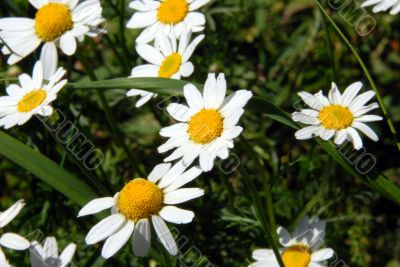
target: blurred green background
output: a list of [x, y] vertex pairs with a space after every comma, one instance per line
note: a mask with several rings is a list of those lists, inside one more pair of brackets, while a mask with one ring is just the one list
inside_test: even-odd
[[[365, 84], [364, 90], [370, 89], [362, 71], [352, 54], [325, 20], [312, 0], [285, 1], [267, 0], [214, 0], [202, 10], [207, 16], [206, 37], [191, 58], [196, 70], [189, 80], [201, 83], [205, 81], [208, 72], [225, 72], [230, 89], [247, 88], [257, 95], [268, 99], [288, 112], [293, 112], [299, 103], [298, 91], [316, 92], [322, 89], [326, 92], [334, 80], [342, 91], [351, 83], [360, 80]], [[326, 246], [333, 248], [339, 258], [349, 266], [400, 267], [400, 207], [373, 192], [358, 179], [349, 175], [312, 141], [296, 141], [294, 131], [263, 117], [247, 112], [241, 122], [246, 130], [230, 155], [247, 168], [256, 183], [260, 196], [265, 198], [270, 189], [265, 187], [265, 177], [258, 171], [253, 157], [243, 145], [247, 141], [256, 153], [273, 184], [271, 191], [278, 224], [289, 228], [294, 218], [317, 192], [321, 192], [321, 196], [308, 214], [328, 220]], [[62, 166], [90, 185], [99, 195], [113, 195], [130, 179], [139, 176], [138, 169], [149, 171], [164, 158], [155, 149], [165, 141], [158, 134], [160, 127], [173, 124], [164, 111], [168, 98], [158, 98], [140, 109], [134, 107], [134, 99], [125, 97], [125, 90], [114, 89], [106, 92], [107, 99], [123, 133], [125, 142], [137, 158], [137, 164], [131, 164], [111, 133], [97, 96], [93, 90], [72, 90], [64, 89], [54, 105], [92, 141], [105, 157], [104, 163], [94, 171], [84, 172], [80, 163], [70, 156], [36, 118], [23, 126], [6, 132], [36, 149]], [[256, 218], [249, 193], [239, 173], [233, 170], [224, 173], [226, 162], [220, 162], [211, 173], [203, 174], [194, 184], [206, 190], [205, 196], [182, 206], [195, 210], [196, 216], [192, 224], [178, 226], [179, 236], [187, 238], [187, 246], [182, 255], [172, 260], [176, 266], [190, 265], [205, 266], [206, 262], [219, 266], [245, 266], [250, 263], [252, 250], [269, 245]], [[28, 204], [14, 222], [4, 230], [40, 239], [40, 234], [56, 236], [62, 249], [70, 242], [77, 242], [78, 248], [74, 260], [75, 266], [162, 266], [162, 254], [158, 246], [153, 246], [150, 259], [139, 260], [133, 256], [130, 245], [126, 245], [117, 255], [107, 261], [100, 259], [101, 244], [85, 247], [83, 240], [88, 231], [97, 221], [93, 216], [77, 220], [76, 216], [80, 207], [20, 167], [2, 157], [0, 161], [0, 205], [3, 210], [22, 197]], [[384, 14], [373, 14], [370, 9], [364, 9], [376, 22], [375, 30], [365, 36], [360, 36], [354, 23], [345, 9], [336, 10], [328, 5], [328, 1], [322, 1], [328, 11], [358, 50], [373, 76], [396, 125], [399, 129], [400, 69], [400, 18]], [[100, 80], [129, 76], [131, 68], [142, 63], [134, 48], [134, 41], [139, 31], [124, 28], [133, 11], [127, 7], [128, 1], [103, 1], [107, 33], [95, 39], [86, 38], [77, 51], [86, 57]], [[375, 156], [377, 167], [400, 187], [399, 155], [386, 122], [372, 124], [381, 139], [377, 144], [363, 138], [367, 151]], [[0, 16], [34, 17], [35, 9], [25, 0], [1, 0], [0, 5]], [[0, 78], [12, 78], [23, 72], [30, 73], [39, 52], [23, 60], [18, 66], [8, 66], [4, 57], [0, 57]], [[61, 56], [60, 62], [68, 71], [68, 78], [73, 82], [89, 80], [77, 58]], [[16, 266], [29, 266], [29, 253], [6, 250], [7, 258]], [[93, 177], [105, 188], [101, 191], [90, 182]], [[61, 114], [54, 114], [51, 119], [55, 124]], [[328, 185], [321, 185], [325, 176]], [[6, 84], [0, 85], [4, 94]], [[190, 249], [192, 245], [199, 250]]]

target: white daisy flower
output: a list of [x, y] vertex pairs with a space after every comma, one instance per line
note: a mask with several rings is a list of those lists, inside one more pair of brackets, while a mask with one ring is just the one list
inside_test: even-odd
[[[157, 38], [155, 47], [145, 44], [137, 44], [136, 49], [139, 55], [151, 64], [147, 64], [138, 66], [132, 69], [131, 77], [135, 78], [140, 77], [156, 77], [178, 79], [190, 76], [194, 70], [194, 66], [189, 60], [198, 44], [204, 39], [204, 35], [198, 35], [191, 43], [191, 32], [184, 31], [184, 32], [180, 37], [178, 45], [175, 36], [169, 37], [163, 33]], [[140, 107], [146, 103], [152, 98], [157, 96], [156, 94], [148, 92], [144, 90], [137, 89], [133, 89], [127, 92], [127, 96], [142, 96], [136, 103], [136, 107]]]
[[[3, 233], [0, 238], [0, 266], [5, 267], [11, 267], [4, 254], [1, 247], [5, 247], [14, 250], [22, 251], [28, 249], [30, 245], [29, 241], [19, 235], [12, 233]], [[19, 200], [9, 208], [5, 211], [0, 213], [0, 229], [4, 228], [7, 225], [18, 215], [21, 210], [25, 205], [24, 200]]]
[[363, 93], [357, 96], [363, 85], [361, 82], [355, 82], [346, 88], [343, 94], [340, 93], [335, 83], [332, 83], [332, 87], [329, 93], [328, 98], [323, 95], [322, 90], [313, 95], [306, 92], [297, 93], [302, 99], [311, 109], [303, 109], [299, 112], [294, 112], [292, 115], [293, 120], [304, 124], [311, 125], [299, 130], [295, 133], [296, 139], [303, 140], [309, 139], [315, 136], [319, 136], [326, 141], [334, 137], [335, 144], [340, 145], [346, 140], [350, 140], [353, 144], [354, 148], [358, 150], [363, 146], [362, 140], [357, 130], [361, 131], [368, 137], [374, 141], [378, 141], [379, 139], [375, 132], [365, 122], [381, 121], [382, 117], [375, 115], [366, 115], [366, 113], [379, 107], [378, 103], [373, 103], [368, 105], [364, 105], [374, 97], [375, 93], [371, 90]]
[[76, 244], [70, 243], [63, 251], [59, 256], [59, 250], [56, 238], [54, 237], [46, 237], [45, 241], [43, 246], [36, 241], [32, 241], [30, 250], [31, 258], [31, 267], [67, 267], [70, 263], [75, 253], [76, 249]]
[[390, 9], [390, 13], [391, 15], [395, 15], [399, 13], [400, 11], [400, 0], [367, 0], [363, 2], [361, 6], [364, 7], [375, 5], [374, 6], [372, 10], [374, 13], [383, 12], [384, 12]]
[[175, 148], [175, 151], [163, 161], [171, 161], [182, 158], [184, 163], [188, 166], [198, 157], [202, 171], [209, 171], [213, 168], [214, 160], [218, 157], [225, 160], [229, 154], [228, 149], [233, 148], [233, 139], [239, 136], [244, 128], [236, 125], [244, 112], [244, 107], [252, 96], [251, 92], [247, 90], [240, 90], [233, 93], [229, 97], [225, 98], [227, 84], [224, 76], [221, 72], [216, 80], [215, 74], [209, 74], [207, 81], [205, 82], [203, 96], [194, 85], [189, 84], [184, 87], [184, 93], [188, 106], [176, 103], [170, 104], [167, 108], [168, 113], [176, 120], [180, 123], [161, 129], [160, 135], [169, 138], [167, 142], [158, 148], [159, 153], [163, 153]]
[[[276, 230], [279, 236], [279, 242], [285, 248], [280, 250], [281, 257], [285, 267], [320, 267], [324, 266], [322, 263], [334, 256], [334, 251], [329, 248], [320, 249], [324, 242], [326, 222], [315, 219], [310, 219], [306, 216], [296, 228], [292, 236], [284, 227], [280, 227]], [[249, 265], [249, 267], [280, 267], [272, 249], [258, 249], [252, 252], [252, 258], [257, 261]]]
[[102, 8], [99, 0], [88, 0], [79, 2], [79, 0], [28, 0], [37, 10], [35, 19], [13, 17], [0, 19], [0, 37], [4, 45], [2, 49], [2, 53], [10, 56], [8, 60], [8, 64], [13, 64], [18, 62], [34, 51], [41, 43], [44, 43], [41, 53], [41, 60], [48, 71], [45, 75], [47, 79], [56, 70], [58, 61], [56, 46], [59, 46], [66, 55], [73, 55], [76, 50], [76, 40], [83, 41], [85, 35], [93, 37], [99, 33], [98, 27], [104, 20], [101, 14]]
[[186, 171], [182, 163], [178, 163], [171, 168], [171, 164], [158, 164], [149, 175], [147, 179], [138, 178], [132, 180], [124, 186], [122, 190], [113, 197], [108, 197], [96, 199], [90, 202], [80, 210], [78, 217], [96, 213], [106, 209], [111, 209], [111, 215], [101, 221], [92, 228], [86, 237], [85, 241], [89, 245], [94, 244], [106, 239], [102, 252], [103, 258], [110, 258], [121, 249], [132, 235], [132, 248], [135, 255], [141, 257], [146, 256], [150, 247], [151, 237], [150, 220], [160, 241], [171, 255], [177, 255], [177, 245], [165, 221], [177, 224], [183, 224], [190, 223], [194, 217], [194, 212], [175, 207], [174, 205], [182, 203], [201, 196], [204, 194], [204, 190], [197, 188], [180, 188], [201, 174], [201, 169], [196, 166]]
[[16, 125], [21, 125], [25, 123], [34, 115], [49, 116], [52, 114], [53, 110], [49, 104], [57, 98], [57, 94], [67, 82], [67, 80], [59, 81], [65, 73], [64, 68], [59, 68], [50, 78], [47, 84], [43, 82], [43, 68], [42, 64], [39, 60], [34, 66], [32, 78], [28, 75], [24, 73], [19, 76], [20, 86], [16, 84], [11, 84], [6, 88], [7, 96], [0, 96], [0, 126], [6, 129], [10, 128]]
[[147, 28], [137, 37], [136, 42], [145, 43], [151, 42], [158, 35], [162, 32], [168, 35], [175, 35], [179, 37], [185, 28], [193, 32], [199, 32], [204, 29], [205, 19], [204, 13], [196, 12], [196, 10], [208, 3], [211, 0], [163, 0], [159, 1], [151, 0], [135, 0], [130, 3], [129, 7], [137, 11], [134, 14], [128, 23], [126, 27], [135, 29], [142, 28]]

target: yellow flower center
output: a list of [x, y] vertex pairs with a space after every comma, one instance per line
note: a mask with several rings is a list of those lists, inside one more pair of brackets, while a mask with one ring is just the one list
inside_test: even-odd
[[118, 197], [117, 203], [118, 211], [124, 215], [127, 218], [136, 222], [144, 218], [148, 218], [154, 215], [159, 213], [163, 206], [163, 201], [164, 195], [160, 188], [155, 184], [145, 179], [138, 178], [140, 179], [135, 179], [126, 184], [120, 193]]
[[351, 111], [346, 107], [339, 105], [334, 105], [326, 106], [320, 111], [319, 116], [321, 123], [326, 129], [335, 130], [339, 130], [344, 129], [352, 125], [353, 119], [353, 115]]
[[311, 253], [309, 249], [305, 246], [300, 245], [296, 245], [291, 247], [290, 247], [285, 250], [282, 255], [282, 259], [285, 266], [286, 267], [307, 267], [311, 260]]
[[165, 78], [169, 78], [174, 74], [178, 72], [182, 61], [182, 58], [180, 54], [178, 53], [174, 53], [165, 58], [161, 65], [159, 69], [159, 74], [158, 72], [159, 77]]
[[217, 110], [213, 109], [203, 109], [191, 117], [188, 130], [191, 140], [197, 143], [202, 144], [207, 144], [211, 142], [217, 138], [220, 137], [223, 131], [223, 118], [221, 114]]
[[70, 9], [67, 5], [59, 3], [48, 3], [40, 8], [37, 12], [35, 19], [35, 30], [37, 35], [42, 41], [47, 42], [52, 41], [56, 39], [65, 33], [73, 28], [73, 23]]
[[43, 102], [46, 98], [47, 94], [45, 90], [40, 89], [38, 90], [34, 90], [26, 94], [18, 103], [18, 104], [17, 108], [19, 112], [30, 112], [41, 104], [43, 103]]
[[158, 11], [158, 20], [163, 23], [166, 24], [176, 24], [184, 20], [189, 10], [189, 6], [186, 0], [164, 0], [160, 5]]

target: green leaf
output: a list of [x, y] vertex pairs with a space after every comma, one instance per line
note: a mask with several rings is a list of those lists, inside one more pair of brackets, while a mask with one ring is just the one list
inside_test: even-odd
[[73, 175], [39, 152], [36, 151], [7, 134], [1, 131], [0, 132], [0, 153], [7, 158], [33, 174], [52, 187], [70, 199], [78, 204], [83, 205], [95, 198], [98, 197], [91, 189], [88, 185], [78, 179]]

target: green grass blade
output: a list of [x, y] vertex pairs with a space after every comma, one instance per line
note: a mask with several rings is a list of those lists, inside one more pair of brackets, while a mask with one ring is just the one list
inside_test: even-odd
[[0, 153], [7, 158], [33, 174], [52, 187], [70, 199], [78, 204], [83, 205], [97, 196], [88, 185], [78, 179], [73, 175], [39, 152], [36, 151], [7, 134], [1, 131], [0, 132]]

